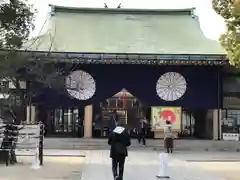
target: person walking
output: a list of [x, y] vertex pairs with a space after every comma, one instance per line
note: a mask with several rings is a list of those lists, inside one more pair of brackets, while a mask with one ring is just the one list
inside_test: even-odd
[[146, 139], [145, 139], [147, 132], [148, 126], [148, 122], [145, 116], [142, 120], [140, 120], [139, 128], [138, 129], [138, 141], [140, 145], [142, 140], [143, 143], [143, 146], [146, 146]]
[[120, 125], [117, 125], [110, 135], [108, 140], [108, 144], [111, 146], [110, 151], [110, 158], [112, 158], [112, 171], [114, 179], [115, 180], [123, 180], [123, 175], [124, 169], [125, 159], [128, 155], [128, 152], [127, 147], [131, 145], [130, 135], [126, 129], [123, 124], [118, 124]]
[[167, 152], [168, 153], [173, 152], [173, 139], [172, 126], [171, 122], [167, 120], [166, 123], [164, 130], [164, 143], [165, 149]]

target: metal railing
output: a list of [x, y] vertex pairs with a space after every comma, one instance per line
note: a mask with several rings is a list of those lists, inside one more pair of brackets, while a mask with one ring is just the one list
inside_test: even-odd
[[10, 164], [14, 164], [18, 161], [16, 161], [16, 156], [15, 151], [18, 150], [35, 150], [35, 155], [34, 157], [35, 161], [35, 165], [39, 166], [43, 165], [43, 146], [44, 126], [41, 122], [35, 125], [25, 125], [4, 124], [0, 124], [0, 163], [4, 163], [8, 166]]

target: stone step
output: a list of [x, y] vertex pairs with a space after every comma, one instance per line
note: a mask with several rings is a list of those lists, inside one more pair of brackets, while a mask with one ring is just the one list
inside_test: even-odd
[[[107, 139], [94, 139], [72, 138], [45, 138], [44, 141], [44, 148], [47, 149], [60, 149], [85, 150], [91, 149], [102, 150], [109, 149], [109, 147], [107, 143]], [[199, 140], [175, 140], [174, 142], [174, 146], [176, 150], [182, 150], [203, 151], [235, 151], [235, 152], [240, 150], [240, 144], [239, 142], [225, 141], [221, 141]], [[163, 140], [159, 140], [147, 139], [147, 149], [163, 150], [164, 148], [164, 142]], [[137, 139], [132, 139], [132, 144], [131, 148], [136, 148], [134, 149], [140, 148], [140, 144], [139, 146]]]

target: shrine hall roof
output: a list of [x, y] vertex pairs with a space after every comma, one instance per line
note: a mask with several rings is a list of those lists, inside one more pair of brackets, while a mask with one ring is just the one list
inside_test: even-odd
[[219, 42], [212, 40], [206, 38], [201, 30], [198, 19], [194, 14], [194, 9], [183, 9], [167, 10], [169, 9], [160, 10], [122, 9], [100, 8], [77, 8], [63, 7], [51, 5], [52, 10], [47, 32], [43, 35], [31, 40], [25, 44], [23, 48], [32, 51], [76, 52], [107, 53], [137, 53], [160, 54], [211, 54], [224, 55], [225, 53]]

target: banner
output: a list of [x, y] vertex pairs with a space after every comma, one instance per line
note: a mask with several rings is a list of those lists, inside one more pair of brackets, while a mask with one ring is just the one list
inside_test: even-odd
[[172, 128], [176, 130], [180, 130], [181, 126], [181, 107], [166, 107], [154, 106], [152, 107], [151, 108], [151, 121], [152, 129], [160, 130], [164, 129], [165, 123], [167, 120], [172, 122]]

